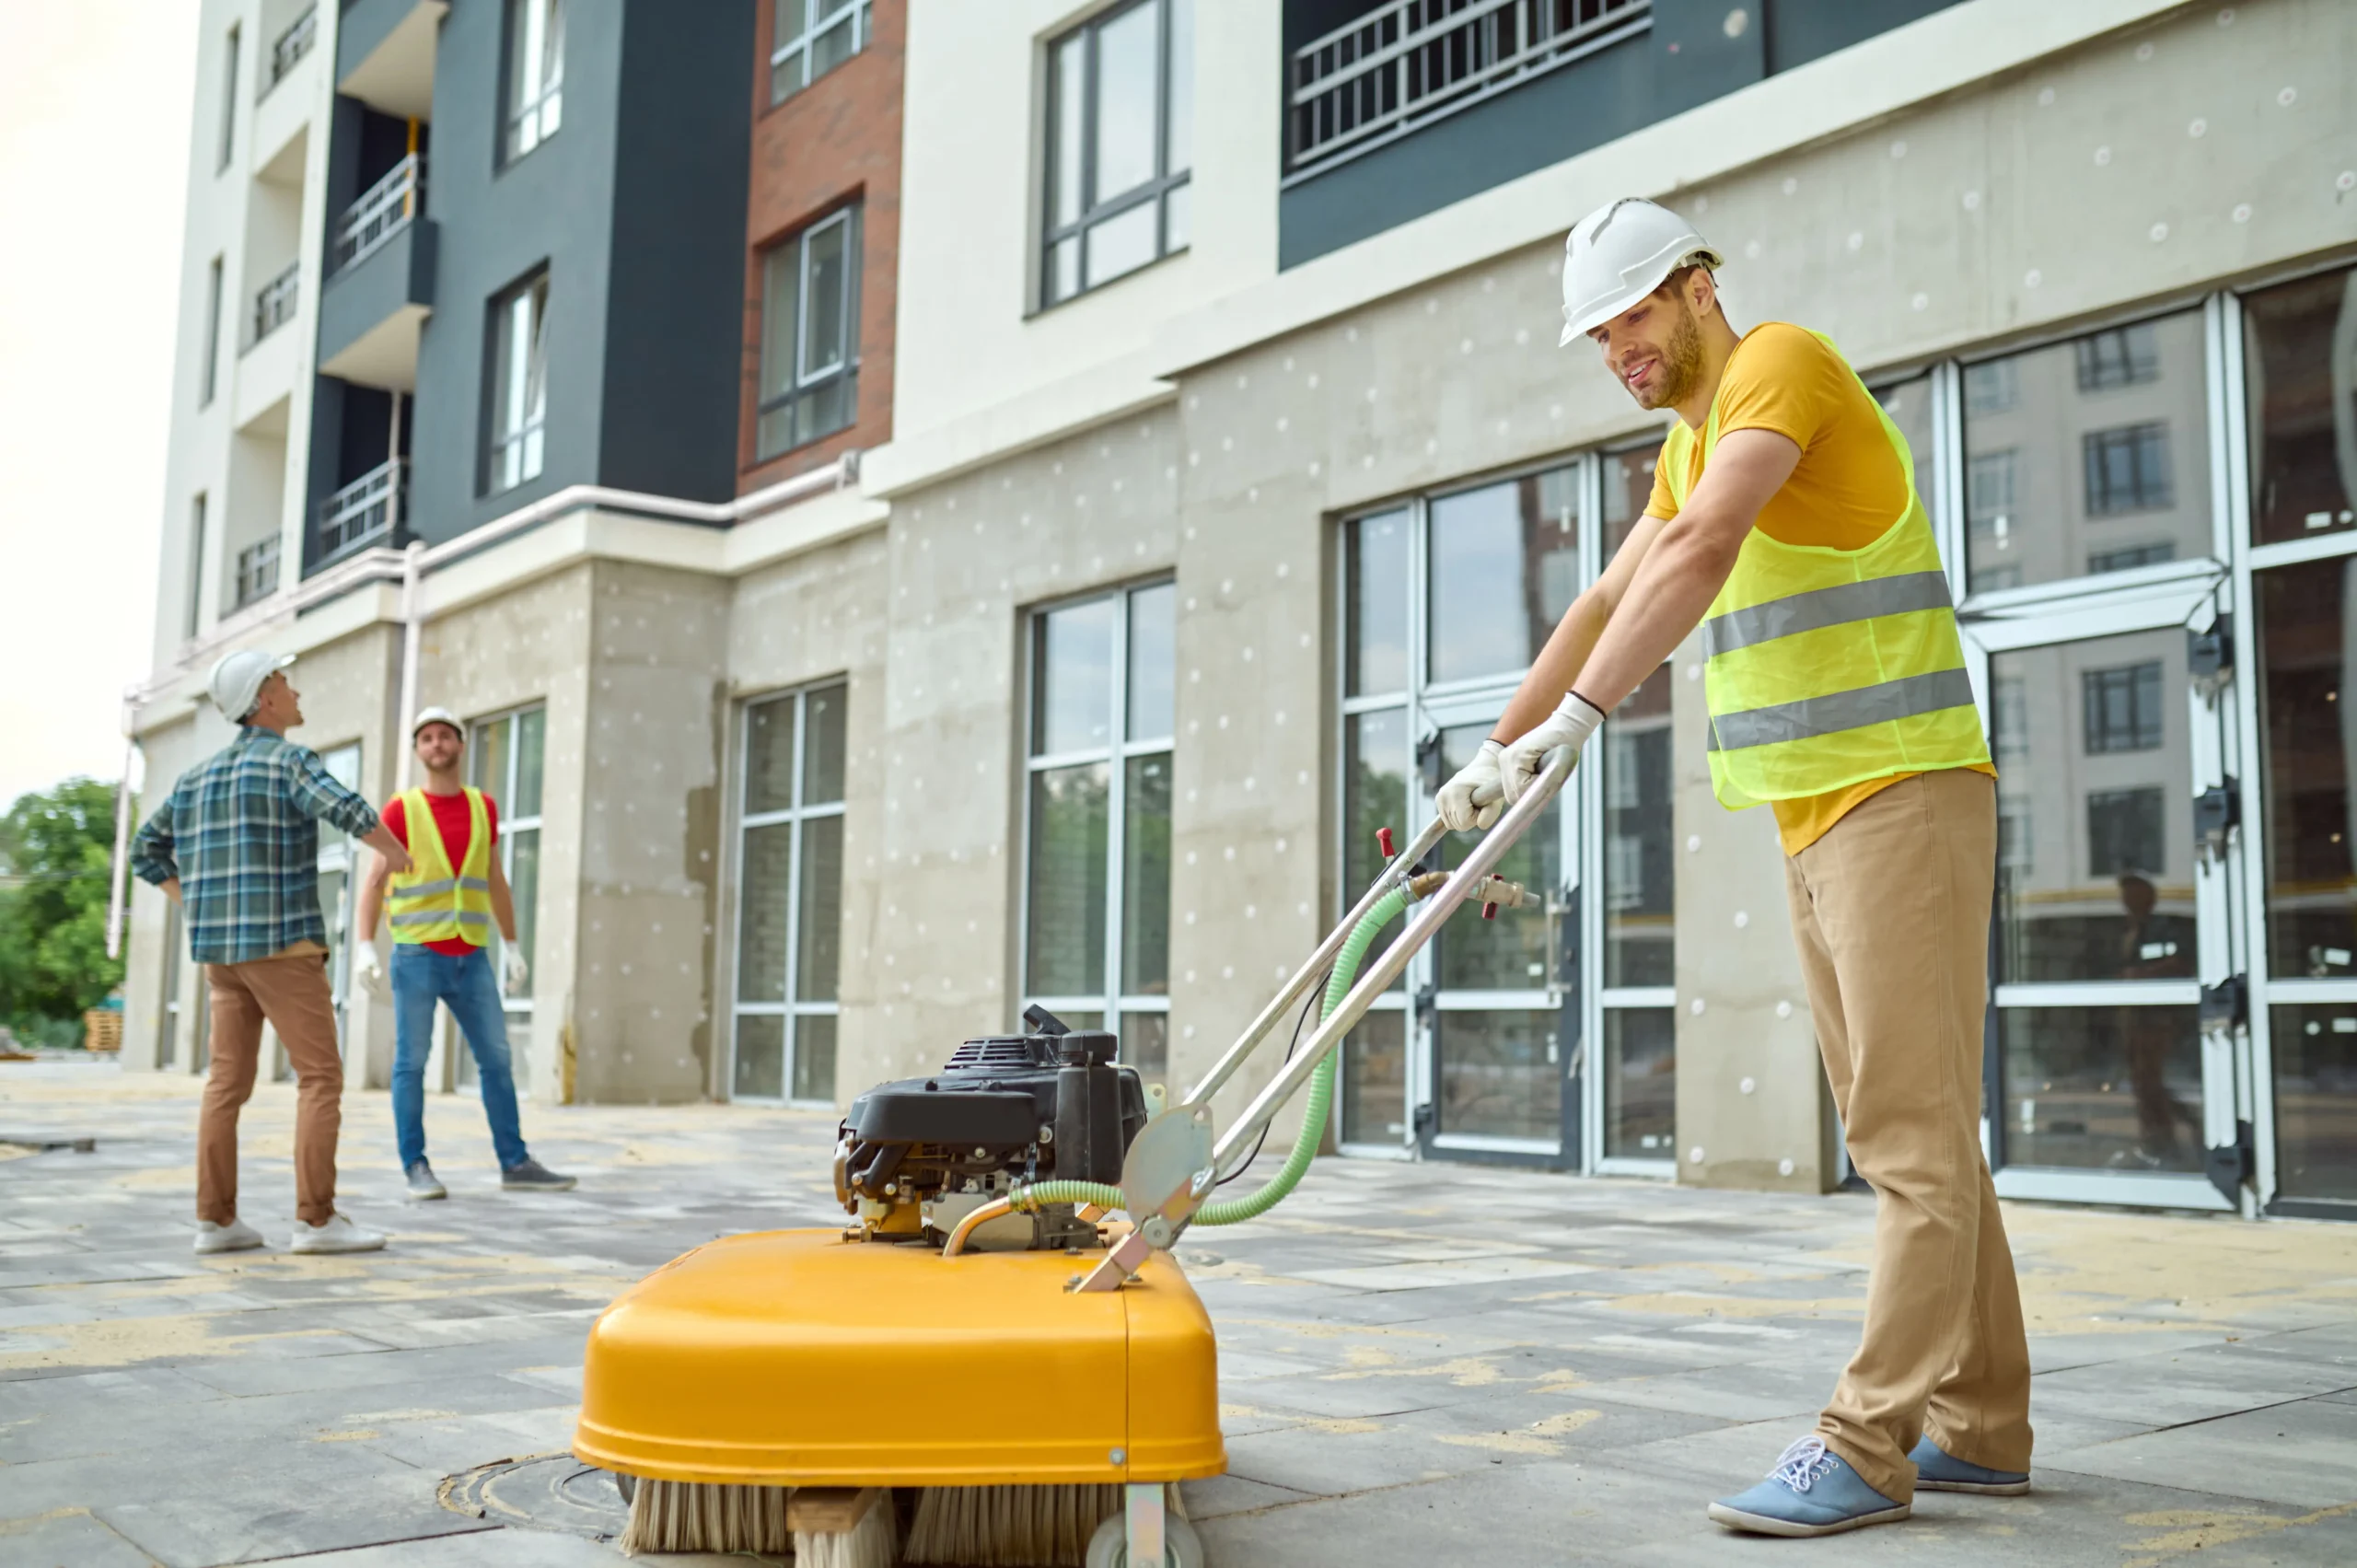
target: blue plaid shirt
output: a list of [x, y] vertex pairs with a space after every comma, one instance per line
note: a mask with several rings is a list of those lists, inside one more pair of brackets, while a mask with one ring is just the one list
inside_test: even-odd
[[325, 946], [327, 938], [317, 891], [319, 820], [357, 838], [377, 828], [378, 815], [366, 799], [332, 779], [315, 752], [260, 727], [243, 726], [235, 742], [180, 777], [168, 797], [141, 829], [133, 847], [133, 868], [141, 878], [157, 886], [177, 876], [180, 881], [192, 961], [203, 964], [244, 962], [265, 958], [304, 939]]

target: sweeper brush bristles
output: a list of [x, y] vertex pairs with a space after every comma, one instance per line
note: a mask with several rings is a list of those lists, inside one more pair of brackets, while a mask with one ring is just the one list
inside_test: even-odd
[[889, 1493], [880, 1489], [797, 1489], [788, 1507], [797, 1568], [899, 1568], [897, 1518]]
[[910, 1564], [958, 1565], [961, 1568], [1085, 1568], [1087, 1545], [1102, 1519], [1122, 1512], [1123, 1493], [1120, 1485], [933, 1487], [923, 1492], [903, 1559]]
[[769, 1486], [706, 1484], [641, 1479], [636, 1482], [629, 1520], [620, 1543], [622, 1552], [751, 1552], [785, 1555], [795, 1544], [788, 1518], [788, 1488]]

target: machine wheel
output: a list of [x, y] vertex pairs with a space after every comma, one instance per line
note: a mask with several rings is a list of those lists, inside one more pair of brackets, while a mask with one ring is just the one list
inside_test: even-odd
[[[1202, 1544], [1190, 1524], [1174, 1512], [1165, 1514], [1165, 1568], [1204, 1568], [1205, 1557]], [[1091, 1539], [1086, 1557], [1087, 1568], [1129, 1568], [1125, 1517], [1117, 1513], [1103, 1521]]]
[[610, 1472], [623, 1504], [627, 1507], [633, 1504], [636, 1477], [626, 1472]]

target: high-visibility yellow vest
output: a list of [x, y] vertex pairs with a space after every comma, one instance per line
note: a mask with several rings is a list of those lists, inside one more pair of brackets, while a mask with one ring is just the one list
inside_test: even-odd
[[[1877, 415], [1902, 465], [1908, 485], [1905, 511], [1876, 540], [1856, 551], [1784, 543], [1753, 527], [1702, 624], [1711, 731], [1707, 752], [1715, 795], [1729, 809], [1822, 794], [1893, 774], [1990, 763], [1990, 755], [1964, 659], [1948, 586], [1905, 439], [1875, 401]], [[1669, 491], [1681, 509], [1687, 503], [1695, 433], [1680, 420], [1663, 447]], [[1718, 442], [1720, 415], [1715, 401], [1700, 438], [1706, 465]]]
[[492, 915], [490, 887], [491, 848], [487, 809], [482, 791], [464, 788], [471, 827], [463, 865], [454, 869], [424, 790], [416, 787], [401, 793], [412, 870], [390, 877], [388, 898], [389, 923], [396, 943], [420, 944], [462, 938], [480, 947], [488, 942]]

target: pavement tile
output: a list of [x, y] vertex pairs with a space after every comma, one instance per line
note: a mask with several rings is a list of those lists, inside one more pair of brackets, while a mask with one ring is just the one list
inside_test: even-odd
[[2344, 1369], [2322, 1364], [2238, 1355], [2222, 1356], [2202, 1349], [2134, 1358], [2096, 1366], [2080, 1366], [2038, 1376], [2034, 1382], [2033, 1407], [2159, 1428], [2347, 1389], [2351, 1383]]
[[18, 1520], [0, 1522], [0, 1561], [22, 1568], [152, 1568], [154, 1559], [101, 1521], [78, 1508]]
[[2238, 1498], [2315, 1509], [2357, 1505], [2357, 1403], [2308, 1400], [2045, 1455], [2039, 1471], [2066, 1470]]
[[1199, 1523], [1226, 1515], [1250, 1512], [1310, 1500], [1314, 1495], [1231, 1474], [1183, 1483], [1181, 1490], [1186, 1514], [1191, 1522]]

